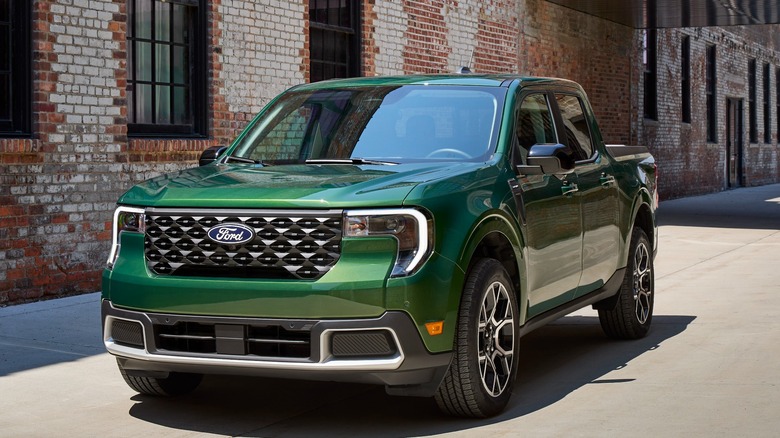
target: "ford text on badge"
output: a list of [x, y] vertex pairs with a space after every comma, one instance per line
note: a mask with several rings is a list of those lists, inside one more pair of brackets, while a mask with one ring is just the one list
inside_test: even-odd
[[207, 234], [210, 239], [218, 243], [229, 244], [233, 245], [246, 243], [254, 239], [255, 235], [253, 228], [240, 224], [227, 223], [215, 226], [208, 230]]

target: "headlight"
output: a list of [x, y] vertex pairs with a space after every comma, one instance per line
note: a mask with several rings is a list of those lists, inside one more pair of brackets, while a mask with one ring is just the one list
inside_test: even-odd
[[119, 254], [120, 248], [120, 234], [123, 232], [130, 232], [145, 233], [145, 213], [144, 209], [130, 207], [120, 206], [115, 211], [113, 219], [112, 245], [107, 264], [109, 269], [112, 268]]
[[381, 210], [354, 210], [345, 212], [344, 235], [351, 237], [374, 236], [394, 236], [398, 241], [398, 252], [391, 276], [396, 277], [410, 275], [420, 266], [430, 254], [433, 247], [432, 239], [433, 235], [432, 224], [422, 212], [412, 209], [385, 209]]

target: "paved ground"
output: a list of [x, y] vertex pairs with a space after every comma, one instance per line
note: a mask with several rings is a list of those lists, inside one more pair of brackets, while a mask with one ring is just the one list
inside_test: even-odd
[[169, 401], [139, 396], [123, 384], [112, 359], [101, 347], [98, 294], [89, 295], [0, 309], [0, 436], [195, 436], [199, 435], [286, 436], [410, 436], [433, 435], [470, 436], [718, 436], [778, 436], [780, 432], [780, 301], [780, 184], [663, 203], [660, 212], [661, 245], [656, 265], [656, 304], [654, 326], [648, 338], [631, 343], [605, 340], [593, 311], [587, 310], [562, 319], [522, 339], [521, 376], [508, 410], [500, 417], [484, 421], [455, 420], [441, 416], [429, 400], [387, 397], [381, 388], [252, 378], [211, 377], [192, 396]]

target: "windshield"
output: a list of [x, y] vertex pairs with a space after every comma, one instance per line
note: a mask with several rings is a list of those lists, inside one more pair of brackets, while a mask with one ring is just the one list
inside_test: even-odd
[[281, 97], [248, 131], [237, 146], [229, 160], [274, 164], [310, 162], [315, 163], [342, 162], [390, 164], [407, 162], [441, 160], [468, 161], [485, 161], [494, 153], [501, 112], [506, 89], [493, 87], [466, 87], [414, 85], [289, 92]]

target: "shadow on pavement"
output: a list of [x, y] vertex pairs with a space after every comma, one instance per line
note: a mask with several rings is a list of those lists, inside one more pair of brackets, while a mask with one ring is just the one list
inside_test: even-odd
[[256, 436], [415, 436], [466, 430], [523, 416], [552, 405], [580, 387], [591, 384], [631, 384], [633, 379], [607, 380], [601, 378], [613, 370], [630, 367], [632, 360], [661, 348], [663, 342], [682, 333], [696, 317], [692, 316], [655, 316], [650, 334], [646, 338], [635, 341], [612, 341], [603, 336], [597, 317], [571, 316], [562, 319], [527, 336], [520, 341], [521, 358], [519, 379], [507, 410], [499, 417], [483, 420], [468, 420], [446, 417], [440, 413], [431, 399], [393, 397], [386, 395], [381, 387], [361, 385], [291, 381], [273, 379], [215, 376], [207, 378], [201, 388], [192, 395], [175, 399], [159, 399], [139, 395], [132, 399], [137, 402], [130, 410], [130, 415], [141, 420], [176, 429], [229, 435]]
[[747, 229], [780, 229], [780, 184], [736, 189], [724, 192], [702, 196], [665, 201], [661, 203], [657, 213], [659, 225], [692, 226], [701, 227]]
[[71, 297], [7, 307], [0, 309], [0, 377], [14, 373], [60, 363], [74, 361], [90, 356], [106, 353], [102, 341], [100, 315], [100, 293], [93, 293]]

